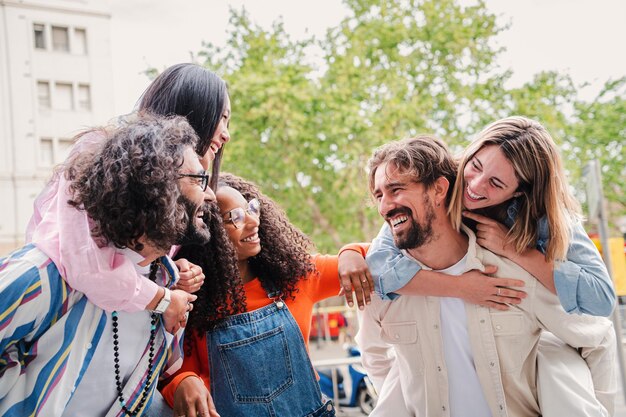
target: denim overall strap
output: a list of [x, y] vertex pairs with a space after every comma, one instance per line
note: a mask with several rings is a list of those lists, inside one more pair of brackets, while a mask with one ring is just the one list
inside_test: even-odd
[[308, 355], [300, 329], [282, 299], [276, 299], [273, 303], [257, 310], [229, 317], [207, 333], [207, 344], [210, 368], [211, 392], [218, 413], [223, 416], [236, 417], [264, 417], [268, 416], [287, 417], [317, 417], [336, 416], [331, 401], [323, 403], [318, 383]]

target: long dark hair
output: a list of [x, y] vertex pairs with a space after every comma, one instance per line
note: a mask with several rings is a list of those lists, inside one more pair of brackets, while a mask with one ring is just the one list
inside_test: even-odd
[[169, 67], [157, 77], [143, 93], [139, 103], [139, 110], [146, 110], [159, 115], [170, 115], [174, 114], [184, 116], [196, 132], [199, 138], [196, 148], [198, 155], [205, 155], [209, 148], [211, 140], [217, 128], [223, 114], [228, 95], [226, 82], [211, 71], [199, 65], [190, 63], [183, 63]]

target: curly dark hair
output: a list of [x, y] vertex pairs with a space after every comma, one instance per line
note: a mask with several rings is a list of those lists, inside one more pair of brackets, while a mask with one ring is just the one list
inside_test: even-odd
[[[257, 197], [261, 206], [259, 233], [261, 252], [248, 260], [252, 271], [259, 279], [264, 289], [268, 292], [280, 291], [283, 298], [293, 298], [297, 290], [296, 285], [300, 280], [316, 272], [309, 250], [314, 250], [314, 245], [308, 237], [289, 221], [284, 211], [271, 199], [262, 193], [255, 184], [230, 173], [220, 173], [219, 186], [227, 186], [239, 191], [247, 201]], [[211, 225], [212, 240], [203, 246], [193, 246], [183, 247], [177, 256], [185, 258], [203, 268], [206, 278], [203, 286], [197, 294], [198, 298], [189, 319], [189, 328], [202, 332], [210, 329], [222, 319], [230, 315], [245, 311], [245, 298], [243, 294], [243, 286], [236, 263], [237, 255], [223, 227], [222, 217], [218, 213]]]
[[93, 151], [80, 153], [68, 163], [65, 174], [70, 183], [71, 200], [67, 203], [85, 211], [93, 222], [92, 235], [97, 238], [103, 238], [121, 248], [128, 247], [141, 251], [144, 247], [138, 240], [143, 236], [159, 250], [167, 252], [184, 230], [187, 223], [185, 207], [179, 203], [178, 172], [183, 163], [186, 148], [195, 146], [197, 139], [195, 132], [183, 117], [157, 117], [143, 112], [121, 127], [101, 131], [105, 137], [100, 146]]
[[310, 251], [314, 249], [314, 244], [307, 236], [289, 221], [283, 209], [275, 202], [261, 192], [256, 184], [230, 173], [221, 173], [218, 186], [227, 186], [239, 191], [247, 201], [257, 197], [261, 206], [260, 222], [258, 235], [261, 243], [261, 252], [248, 260], [251, 270], [259, 279], [264, 289], [269, 292], [280, 291], [284, 298], [293, 298], [298, 281], [316, 270], [311, 262]]
[[202, 267], [206, 278], [202, 286], [196, 294], [198, 297], [194, 303], [194, 308], [190, 314], [188, 322], [187, 331], [198, 331], [202, 333], [224, 318], [245, 311], [245, 297], [237, 263], [237, 256], [224, 227], [219, 208], [216, 203], [209, 203], [209, 209], [205, 214], [204, 221], [208, 225], [211, 236], [210, 241], [202, 245], [195, 244], [182, 246], [176, 255], [176, 259], [184, 258]]

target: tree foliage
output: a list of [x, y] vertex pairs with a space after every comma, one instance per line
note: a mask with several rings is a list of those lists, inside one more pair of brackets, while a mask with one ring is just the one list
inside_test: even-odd
[[576, 122], [572, 127], [568, 136], [568, 148], [565, 156], [574, 165], [581, 167], [587, 162], [593, 159], [599, 160], [602, 168], [603, 190], [608, 203], [611, 223], [617, 223], [617, 219], [626, 215], [626, 76], [614, 81], [607, 81], [603, 89], [592, 103], [576, 102]]
[[[609, 83], [596, 101], [590, 104], [576, 101], [576, 87], [568, 76], [552, 72], [538, 74], [531, 82], [514, 89], [504, 87], [512, 73], [495, 65], [500, 50], [495, 44], [496, 34], [505, 29], [480, 1], [472, 7], [462, 7], [454, 0], [345, 0], [350, 13], [322, 39], [292, 40], [279, 20], [267, 29], [255, 24], [245, 10], [231, 10], [229, 38], [223, 49], [207, 43], [197, 56], [207, 67], [220, 73], [228, 81], [232, 104], [232, 144], [228, 145], [224, 168], [256, 182], [285, 208], [290, 218], [315, 240], [320, 250], [333, 252], [344, 242], [372, 239], [382, 222], [369, 202], [364, 167], [373, 149], [387, 141], [422, 133], [434, 133], [446, 140], [457, 151], [488, 122], [512, 114], [522, 114], [542, 121], [561, 145], [575, 179], [583, 161], [598, 156], [608, 169], [605, 179], [612, 187], [606, 195], [624, 209], [624, 181], [617, 180], [624, 172], [624, 80]], [[321, 51], [322, 59], [311, 60], [310, 51]]]

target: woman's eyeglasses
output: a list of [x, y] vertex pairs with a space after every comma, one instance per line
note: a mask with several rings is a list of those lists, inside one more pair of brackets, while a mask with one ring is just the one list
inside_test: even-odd
[[210, 176], [205, 170], [203, 174], [180, 174], [179, 173], [178, 178], [188, 177], [195, 178], [199, 178], [200, 180], [198, 183], [204, 192], [207, 188], [210, 180]]
[[247, 203], [247, 207], [246, 209], [239, 207], [237, 207], [229, 211], [225, 215], [225, 221], [229, 221], [238, 229], [244, 227], [245, 223], [246, 213], [254, 217], [259, 218], [261, 209], [260, 203], [258, 199], [254, 198]]

